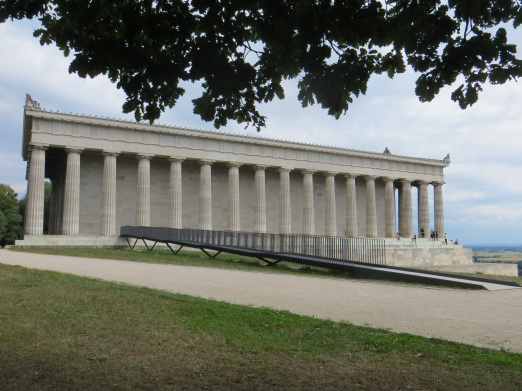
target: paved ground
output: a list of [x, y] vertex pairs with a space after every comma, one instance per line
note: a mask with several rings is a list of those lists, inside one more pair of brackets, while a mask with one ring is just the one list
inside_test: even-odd
[[293, 276], [196, 267], [177, 266], [119, 261], [32, 254], [0, 250], [0, 263], [61, 272], [142, 286], [239, 304], [288, 310], [294, 313], [362, 325], [390, 329], [394, 331], [439, 338], [494, 348], [501, 348], [522, 353], [522, 289], [495, 291], [470, 291], [417, 287], [313, 277]]

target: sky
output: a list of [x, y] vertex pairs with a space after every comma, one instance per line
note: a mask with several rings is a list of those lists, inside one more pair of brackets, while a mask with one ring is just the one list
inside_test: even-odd
[[[384, 75], [373, 77], [370, 81], [367, 93], [354, 101], [346, 114], [337, 121], [318, 106], [302, 108], [297, 98], [297, 81], [288, 81], [285, 85], [285, 99], [259, 106], [260, 112], [267, 117], [267, 126], [258, 134], [252, 127], [231, 123], [221, 131], [381, 153], [387, 146], [393, 154], [442, 160], [449, 152], [452, 164], [445, 169], [444, 202], [446, 231], [450, 239], [457, 239], [465, 245], [506, 244], [522, 244], [522, 121], [522, 79], [499, 86], [486, 86], [477, 103], [464, 111], [449, 96], [458, 85], [446, 88], [431, 103], [420, 103], [414, 93], [416, 74], [410, 71], [391, 79]], [[132, 114], [124, 115], [121, 110], [126, 96], [104, 76], [86, 80], [68, 72], [70, 61], [54, 46], [42, 46], [32, 34], [37, 25], [35, 21], [9, 21], [0, 25], [0, 183], [9, 184], [20, 196], [26, 193], [25, 164], [21, 156], [23, 109], [27, 93], [45, 109], [114, 118], [133, 119]], [[212, 124], [203, 121], [193, 113], [191, 100], [199, 96], [198, 86], [186, 84], [187, 92], [174, 108], [164, 113], [157, 123], [167, 125], [212, 130]], [[522, 29], [508, 33], [522, 54]], [[431, 221], [433, 225], [433, 187], [430, 186]], [[417, 192], [415, 187], [412, 195], [415, 217]]]

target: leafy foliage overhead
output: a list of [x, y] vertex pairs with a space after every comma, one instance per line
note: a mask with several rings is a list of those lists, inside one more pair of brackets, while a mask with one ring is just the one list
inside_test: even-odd
[[516, 58], [516, 45], [509, 44], [505, 24], [512, 24], [516, 29], [522, 22], [522, 6], [519, 0], [198, 0], [12, 0], [0, 2], [0, 21], [38, 17], [43, 26], [35, 32], [42, 44], [56, 43], [66, 56], [73, 55], [69, 71], [84, 77], [105, 74], [127, 94], [123, 112], [134, 112], [136, 120], [155, 121], [166, 108], [174, 106], [184, 92], [181, 81], [200, 82], [204, 90], [201, 97], [193, 100], [195, 113], [220, 128], [230, 120], [254, 125], [258, 130], [265, 125], [265, 117], [258, 112], [257, 104], [284, 97], [282, 80], [298, 78], [299, 98], [303, 106], [319, 104], [336, 118], [345, 113], [355, 97], [365, 93], [370, 75], [385, 73], [392, 77], [410, 65], [419, 75], [415, 91], [421, 101], [431, 101], [443, 86], [462, 83], [453, 92], [452, 97], [463, 109], [475, 103], [484, 83], [501, 84], [522, 75], [522, 61]]

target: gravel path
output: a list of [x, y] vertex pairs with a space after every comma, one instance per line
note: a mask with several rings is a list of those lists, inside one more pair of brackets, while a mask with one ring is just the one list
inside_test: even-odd
[[4, 250], [0, 250], [0, 263], [61, 272], [142, 286], [238, 304], [287, 310], [293, 313], [381, 328], [423, 336], [434, 337], [497, 349], [501, 348], [522, 353], [522, 289], [494, 291], [469, 291], [407, 286], [326, 278], [261, 273], [209, 268], [140, 263], [135, 262], [33, 254]]

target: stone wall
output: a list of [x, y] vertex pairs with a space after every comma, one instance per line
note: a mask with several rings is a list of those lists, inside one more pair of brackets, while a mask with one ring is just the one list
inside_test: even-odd
[[[80, 235], [100, 235], [100, 213], [102, 209], [102, 193], [103, 157], [100, 153], [87, 151], [81, 154], [80, 183]], [[121, 155], [117, 157], [116, 172], [116, 225], [118, 233], [121, 225], [136, 225], [137, 189], [137, 177], [138, 163], [136, 157], [131, 155]], [[153, 158], [150, 163], [150, 193], [151, 205], [150, 226], [169, 226], [169, 186], [170, 164], [166, 158]], [[189, 160], [182, 163], [182, 199], [183, 228], [198, 228], [200, 166], [198, 162]], [[214, 230], [227, 230], [228, 200], [228, 167], [222, 163], [213, 163], [212, 168], [212, 226]], [[240, 205], [240, 231], [254, 232], [254, 185], [255, 173], [252, 166], [240, 166], [239, 171]], [[266, 172], [267, 233], [279, 233], [279, 204], [280, 198], [279, 171], [268, 168]], [[303, 173], [294, 170], [290, 175], [292, 222], [292, 233], [303, 233]], [[315, 233], [319, 235], [325, 234], [325, 179], [322, 173], [314, 173], [314, 203]], [[346, 228], [346, 181], [339, 176], [336, 180], [336, 218], [338, 236], [343, 236]], [[366, 204], [365, 181], [362, 177], [356, 180], [358, 236], [366, 237]], [[384, 237], [384, 182], [376, 181], [378, 236]]]
[[399, 241], [395, 239], [386, 239], [386, 255], [387, 265], [408, 268], [416, 268], [472, 264], [472, 250], [469, 248], [465, 248], [461, 245], [445, 244], [443, 240], [435, 241], [428, 239], [417, 239], [416, 243], [408, 239], [402, 239]]

